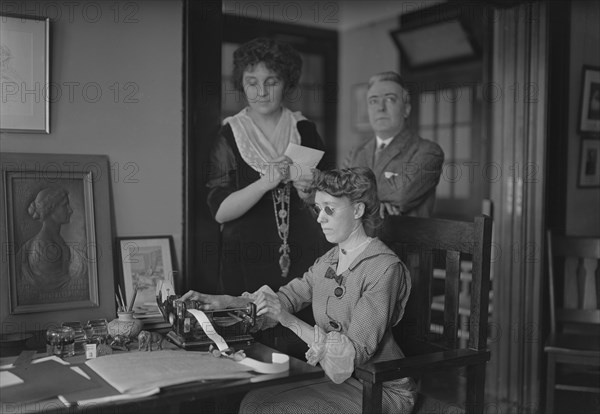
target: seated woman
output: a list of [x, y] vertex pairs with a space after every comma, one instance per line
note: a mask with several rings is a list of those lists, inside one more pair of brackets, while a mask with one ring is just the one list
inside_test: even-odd
[[[292, 280], [275, 293], [266, 285], [254, 293], [244, 293], [241, 297], [207, 295], [192, 291], [185, 294], [181, 300], [193, 299], [201, 302], [204, 310], [243, 306], [250, 300], [256, 303], [261, 329], [280, 323], [294, 332], [309, 346], [305, 356], [310, 365], [320, 364], [327, 376], [322, 379], [275, 386], [251, 392], [242, 401], [240, 412], [246, 413], [283, 412], [348, 413], [361, 412], [362, 388], [360, 381], [352, 377], [355, 365], [400, 358], [404, 356], [392, 336], [391, 328], [401, 320], [410, 291], [411, 284], [407, 269], [397, 256], [380, 239], [368, 237], [364, 228], [377, 224], [379, 204], [375, 176], [370, 169], [361, 167], [317, 173], [313, 182], [317, 219], [327, 240], [337, 245], [318, 259], [301, 278]], [[410, 413], [414, 404], [416, 388], [411, 378], [384, 383], [383, 396], [383, 411], [390, 413]], [[312, 327], [292, 314], [312, 303], [316, 326]]]

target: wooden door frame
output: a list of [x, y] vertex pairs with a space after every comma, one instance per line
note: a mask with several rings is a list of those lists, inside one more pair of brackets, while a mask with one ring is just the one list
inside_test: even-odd
[[490, 129], [492, 148], [492, 160], [501, 168], [500, 178], [491, 184], [491, 197], [495, 205], [492, 264], [494, 303], [491, 326], [491, 359], [488, 370], [487, 391], [502, 408], [527, 413], [540, 412], [543, 354], [542, 348], [543, 276], [543, 246], [545, 222], [545, 196], [547, 184], [545, 180], [548, 112], [548, 5], [543, 2], [528, 2], [508, 9], [496, 10], [494, 18], [494, 35], [492, 83], [502, 91], [503, 97], [491, 100], [492, 114]]
[[219, 227], [209, 212], [206, 200], [208, 191], [205, 185], [208, 177], [208, 159], [210, 148], [220, 129], [221, 107], [221, 82], [222, 4], [221, 0], [206, 0], [202, 1], [184, 0], [183, 25], [183, 86], [184, 106], [183, 185], [184, 209], [182, 264], [182, 279], [175, 288], [180, 292], [190, 289], [200, 290], [209, 293], [218, 292], [217, 276], [218, 272]]

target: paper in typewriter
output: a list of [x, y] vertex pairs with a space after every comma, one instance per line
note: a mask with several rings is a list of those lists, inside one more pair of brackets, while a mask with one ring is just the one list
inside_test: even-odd
[[251, 368], [235, 362], [226, 358], [216, 358], [207, 352], [179, 351], [162, 350], [154, 352], [132, 352], [111, 355], [89, 360], [85, 363], [101, 377], [121, 393], [141, 392], [147, 389], [169, 386], [193, 381], [223, 379], [248, 378], [254, 376], [249, 372]]
[[[272, 374], [284, 372], [289, 370], [289, 356], [279, 353], [274, 352], [272, 355], [272, 360], [268, 362], [263, 362], [247, 357], [240, 361], [239, 364], [247, 367], [247, 368], [259, 373]], [[214, 342], [221, 351], [225, 350], [229, 347], [224, 338], [217, 333], [214, 327], [204, 312], [196, 309], [188, 309], [188, 312], [192, 314], [196, 319], [198, 323], [202, 328], [207, 336]]]
[[194, 309], [188, 309], [188, 312], [196, 318], [197, 322], [204, 332], [217, 346], [221, 352], [229, 347], [225, 340], [222, 336], [217, 333], [214, 327], [204, 312], [200, 310]]

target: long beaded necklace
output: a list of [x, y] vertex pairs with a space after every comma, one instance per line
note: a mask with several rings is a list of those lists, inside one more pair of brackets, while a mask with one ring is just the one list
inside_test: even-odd
[[288, 275], [291, 262], [289, 254], [290, 252], [290, 247], [288, 243], [290, 212], [290, 183], [288, 182], [282, 187], [278, 187], [272, 190], [272, 194], [274, 210], [279, 238], [282, 240], [282, 244], [279, 249], [279, 253], [281, 253], [279, 260], [279, 264], [282, 272], [281, 276], [285, 279]]

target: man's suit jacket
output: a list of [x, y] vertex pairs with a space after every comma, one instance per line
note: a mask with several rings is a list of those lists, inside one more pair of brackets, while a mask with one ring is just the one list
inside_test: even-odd
[[435, 190], [440, 178], [444, 158], [444, 154], [440, 146], [433, 142], [422, 138], [407, 128], [405, 128], [382, 150], [375, 165], [374, 158], [376, 146], [376, 139], [372, 139], [351, 151], [348, 157], [343, 163], [345, 168], [352, 167], [368, 167], [372, 169], [377, 179], [378, 195], [381, 202], [388, 202], [399, 207], [403, 215], [429, 217], [433, 210], [435, 198]]

